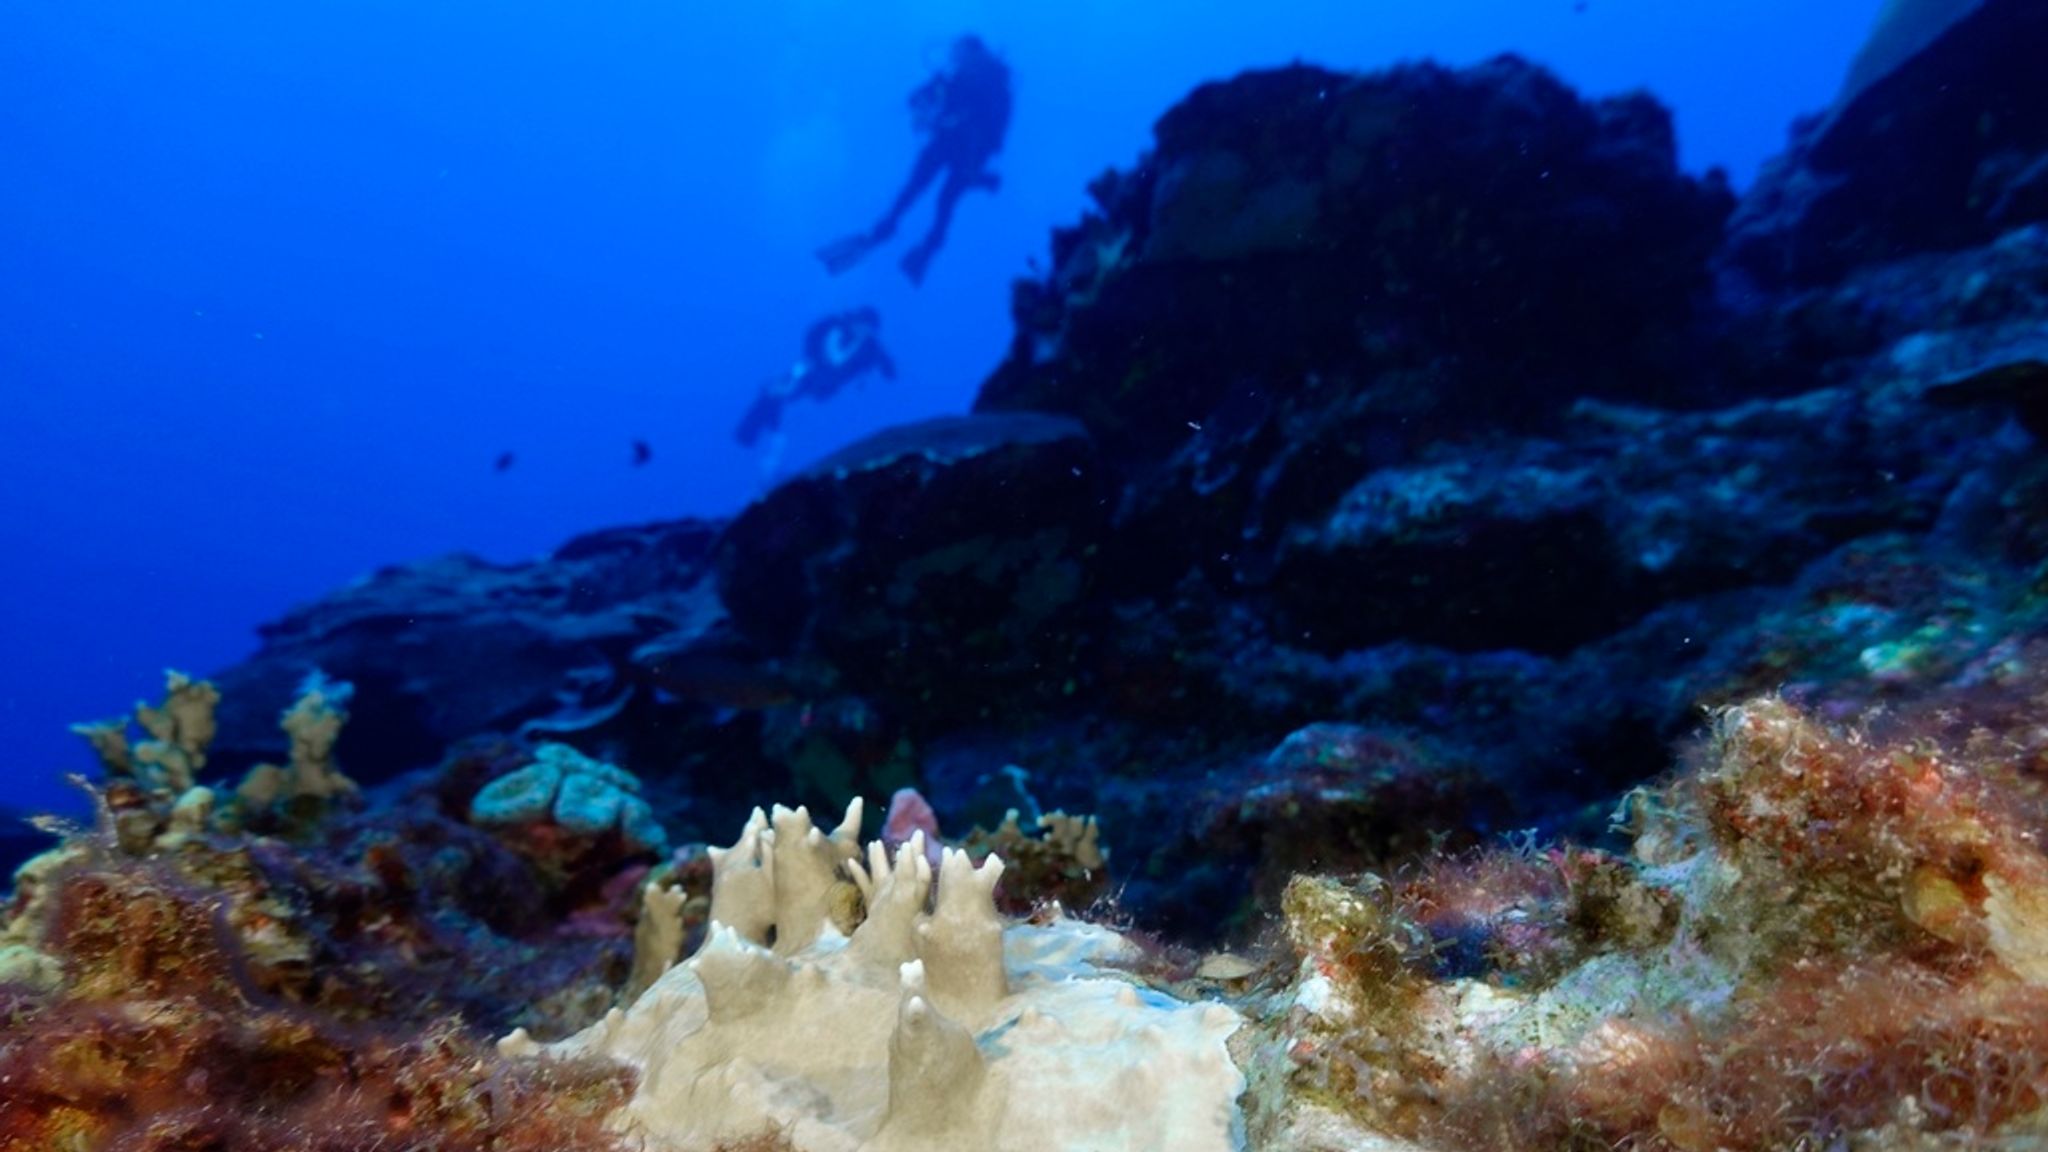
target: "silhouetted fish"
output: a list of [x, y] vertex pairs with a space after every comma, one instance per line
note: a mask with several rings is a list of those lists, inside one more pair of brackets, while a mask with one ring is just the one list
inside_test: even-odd
[[495, 461], [494, 470], [500, 473], [508, 471], [513, 465], [515, 461], [514, 453], [507, 451], [498, 456]]
[[633, 440], [632, 445], [633, 456], [632, 463], [636, 468], [650, 462], [652, 455], [651, 447], [645, 440]]

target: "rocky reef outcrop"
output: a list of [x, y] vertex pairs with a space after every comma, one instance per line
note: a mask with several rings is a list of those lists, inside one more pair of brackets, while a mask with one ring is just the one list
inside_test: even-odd
[[2039, 48], [2048, 35], [2048, 13], [2027, 0], [1910, 0], [1892, 4], [1834, 106], [1800, 126], [1788, 151], [1767, 167], [1733, 223], [1727, 253], [1731, 264], [1770, 286], [1825, 284], [1857, 268], [1922, 253], [1960, 251], [1980, 246], [2017, 227], [2048, 221], [2048, 107], [2037, 97]]
[[869, 699], [919, 701], [917, 724], [928, 729], [987, 719], [999, 700], [1007, 707], [1060, 694], [1063, 681], [1080, 673], [1090, 629], [1085, 615], [1106, 527], [1094, 444], [1079, 422], [1035, 413], [950, 417], [894, 429], [856, 443], [801, 472], [740, 514], [723, 532], [717, 550], [718, 588], [735, 629], [774, 659], [816, 661], [845, 690]]
[[[1421, 1148], [1535, 1149], [1602, 1145], [1694, 1149], [2031, 1147], [2043, 1138], [2048, 1082], [2037, 1053], [2048, 1028], [2042, 964], [2048, 926], [2038, 828], [2041, 794], [2026, 736], [1952, 743], [1941, 713], [1964, 702], [1953, 695], [1876, 728], [1837, 729], [1773, 697], [1720, 711], [1679, 775], [1627, 797], [1618, 849], [1494, 850], [1356, 882], [1300, 877], [1280, 901], [1301, 965], [1288, 1010], [1277, 1012], [1272, 1044], [1290, 1053], [1265, 1110], [1254, 1110], [1254, 1148], [1373, 1148], [1394, 1134]], [[1981, 691], [1967, 708], [1981, 720], [1997, 709]]]
[[[573, 539], [540, 560], [503, 565], [459, 554], [386, 568], [261, 628], [259, 653], [215, 676], [226, 698], [211, 756], [226, 771], [247, 768], [274, 744], [275, 718], [307, 675], [317, 671], [354, 685], [357, 719], [341, 734], [340, 754], [366, 784], [437, 763], [455, 744], [484, 732], [542, 740], [602, 731], [612, 734], [602, 751], [663, 761], [674, 795], [689, 793], [713, 809], [712, 821], [752, 804], [752, 790], [715, 766], [738, 756], [758, 759], [751, 741], [729, 748], [729, 732], [715, 721], [724, 710], [788, 698], [789, 688], [729, 626], [718, 594], [712, 555], [722, 524], [687, 520], [598, 531]], [[688, 830], [692, 816], [670, 812]]]
[[1669, 115], [1647, 96], [1584, 102], [1543, 69], [1505, 57], [1465, 71], [1415, 64], [1364, 77], [1296, 67], [1203, 86], [1158, 122], [1155, 147], [1130, 168], [1105, 174], [1092, 188], [1097, 210], [1055, 235], [1051, 273], [1016, 286], [1014, 346], [977, 398], [976, 411], [1047, 410], [1082, 420], [1120, 484], [1106, 566], [1115, 589], [1159, 591], [1193, 568], [1232, 582], [1257, 582], [1283, 560], [1292, 527], [1377, 469], [1409, 462], [1420, 449], [1443, 440], [1544, 428], [1579, 397], [1682, 403], [1700, 393], [1714, 342], [1699, 320], [1708, 303], [1709, 261], [1734, 200], [1723, 184], [1679, 172]]
[[[1096, 205], [1016, 294], [1017, 339], [970, 414], [884, 432], [809, 468], [725, 523], [679, 522], [595, 534], [524, 566], [454, 558], [387, 570], [267, 629], [261, 653], [212, 681], [174, 675], [161, 702], [81, 730], [108, 765], [97, 817], [19, 873], [1, 927], [0, 1150], [99, 1140], [117, 1148], [653, 1148], [713, 1152], [878, 1148], [1681, 1149], [2039, 1147], [2048, 1105], [2048, 473], [2048, 223], [2032, 205], [2043, 140], [2025, 62], [2048, 51], [2039, 7], [2001, 0], [1901, 0], [1842, 94], [1745, 198], [1676, 168], [1668, 119], [1647, 97], [1587, 102], [1522, 60], [1351, 76], [1297, 66], [1204, 86], [1161, 120], [1152, 150], [1096, 184]], [[822, 806], [894, 793], [867, 851], [859, 806], [829, 831], [771, 796]]]
[[1931, 2], [1896, 6], [1838, 104], [1797, 130], [1788, 153], [1739, 201], [1720, 179], [1679, 170], [1669, 116], [1646, 95], [1585, 101], [1540, 68], [1510, 57], [1459, 70], [1417, 63], [1362, 77], [1296, 65], [1203, 86], [1160, 119], [1151, 150], [1093, 185], [1094, 209], [1054, 237], [1051, 265], [1015, 288], [1016, 340], [968, 414], [884, 433], [805, 470], [725, 524], [689, 522], [599, 533], [529, 566], [445, 560], [388, 571], [270, 627], [258, 656], [227, 673], [220, 758], [259, 742], [291, 685], [315, 665], [358, 686], [357, 720], [341, 749], [365, 780], [433, 761], [452, 740], [482, 729], [566, 742], [637, 773], [679, 840], [710, 836], [767, 794], [823, 806], [916, 783], [954, 827], [989, 794], [1102, 813], [1125, 911], [1156, 927], [1225, 934], [1300, 867], [1361, 868], [1520, 827], [1600, 836], [1614, 796], [1662, 770], [1701, 709], [1779, 690], [1828, 717], [2019, 674], [2043, 621], [2048, 475], [2038, 451], [2048, 373], [2048, 241], [2028, 175], [2047, 151], [2024, 63], [2048, 38], [2034, 5]]

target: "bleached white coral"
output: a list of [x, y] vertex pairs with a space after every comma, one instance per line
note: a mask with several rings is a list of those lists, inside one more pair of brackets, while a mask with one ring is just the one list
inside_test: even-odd
[[[636, 1094], [615, 1121], [649, 1148], [690, 1152], [777, 1131], [802, 1152], [1019, 1152], [1084, 1148], [1106, 1152], [1224, 1152], [1243, 1143], [1238, 1100], [1246, 1081], [1225, 1047], [1241, 1018], [1221, 1004], [1193, 1005], [1137, 986], [1109, 966], [1136, 953], [1134, 944], [1107, 929], [1060, 918], [1048, 924], [1004, 924], [992, 901], [1001, 861], [975, 866], [962, 852], [943, 853], [936, 881], [919, 834], [891, 859], [879, 843], [858, 851], [859, 804], [834, 831], [819, 830], [803, 808], [754, 814], [735, 848], [714, 853], [713, 928], [697, 956], [670, 969], [630, 1006], [548, 1050], [561, 1055], [601, 1054], [628, 1064], [640, 1074]], [[508, 1054], [536, 1054], [544, 1050], [521, 1032], [502, 1042]]]

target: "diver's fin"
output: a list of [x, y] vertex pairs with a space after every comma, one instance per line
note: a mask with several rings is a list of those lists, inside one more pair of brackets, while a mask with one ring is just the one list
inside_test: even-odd
[[830, 243], [817, 250], [816, 255], [831, 275], [844, 274], [861, 262], [876, 245], [877, 241], [869, 233], [859, 233]]
[[742, 446], [752, 447], [765, 435], [775, 432], [779, 427], [782, 410], [780, 398], [764, 391], [747, 410], [735, 431], [735, 437]]

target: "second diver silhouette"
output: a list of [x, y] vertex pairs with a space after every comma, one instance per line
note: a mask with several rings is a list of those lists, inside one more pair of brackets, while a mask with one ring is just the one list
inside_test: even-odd
[[927, 235], [905, 253], [900, 264], [913, 283], [921, 284], [932, 258], [944, 243], [958, 202], [969, 190], [997, 191], [1001, 178], [988, 166], [1002, 148], [1011, 113], [1010, 73], [1007, 65], [976, 35], [964, 35], [953, 43], [947, 68], [935, 74], [911, 94], [909, 102], [915, 128], [928, 137], [902, 189], [883, 217], [873, 227], [825, 246], [816, 255], [834, 275], [848, 271], [894, 235], [902, 217], [942, 174], [933, 221]]
[[740, 444], [751, 447], [765, 439], [769, 442], [762, 466], [771, 474], [780, 463], [782, 413], [786, 405], [798, 399], [825, 401], [870, 371], [879, 372], [885, 379], [895, 379], [895, 364], [879, 341], [880, 315], [873, 307], [861, 307], [819, 318], [806, 330], [800, 357], [787, 372], [765, 383], [734, 432]]

